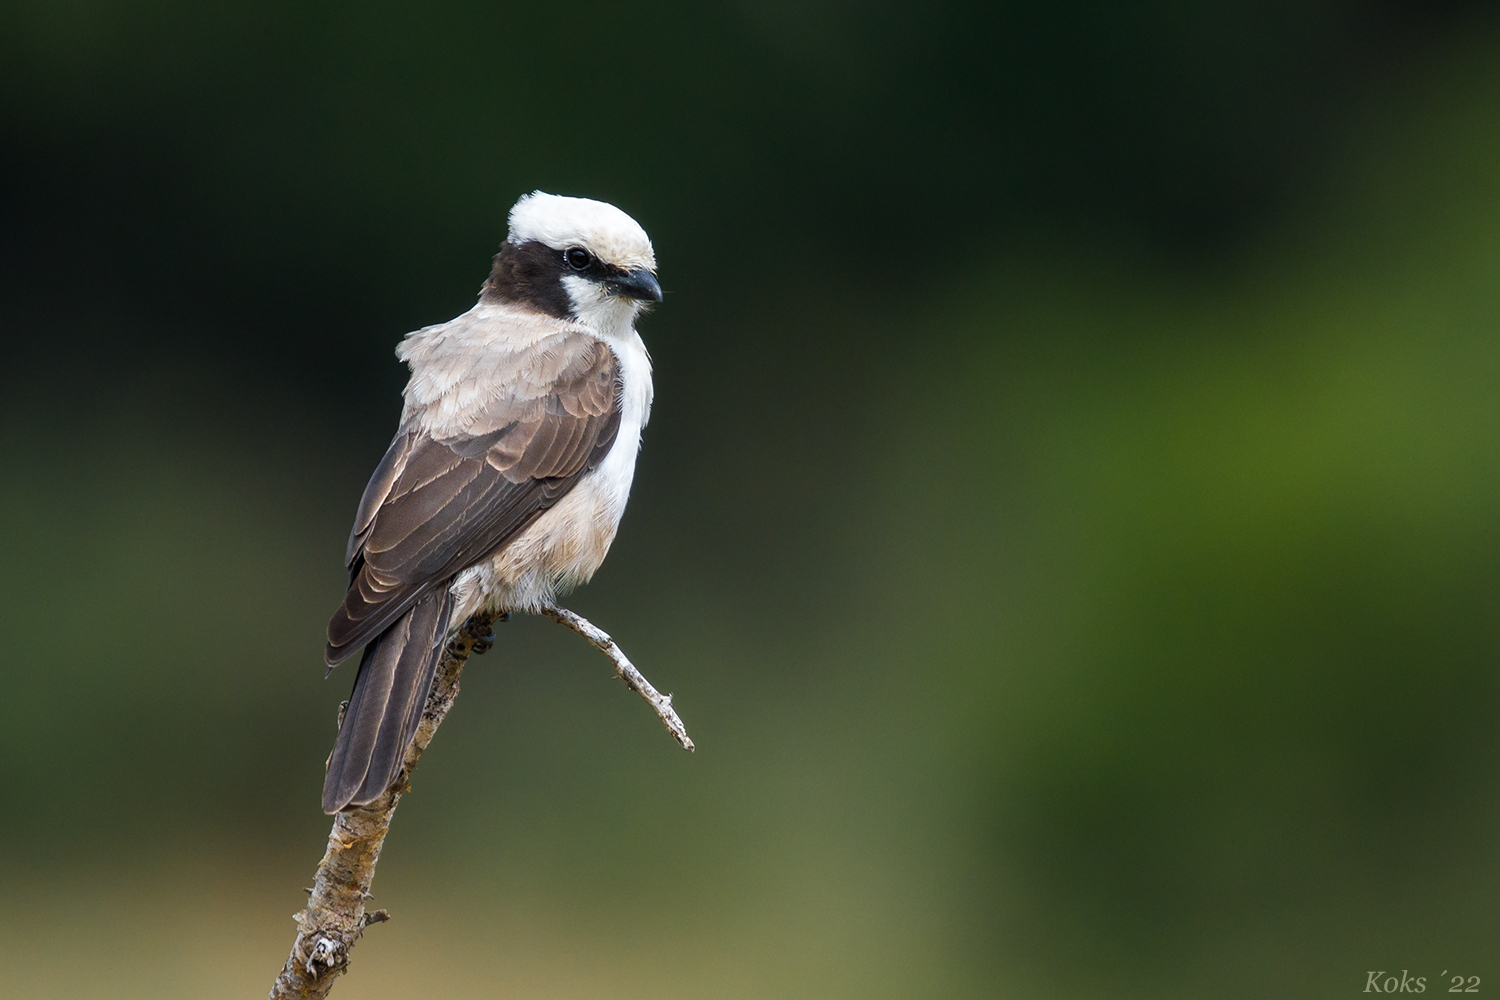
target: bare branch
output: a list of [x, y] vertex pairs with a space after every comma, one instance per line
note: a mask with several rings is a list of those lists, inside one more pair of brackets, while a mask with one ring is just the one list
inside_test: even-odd
[[[459, 690], [459, 677], [470, 653], [487, 651], [493, 639], [491, 628], [499, 616], [476, 613], [463, 624], [443, 652], [416, 736], [393, 786], [372, 805], [336, 814], [326, 852], [317, 870], [307, 907], [293, 917], [300, 927], [289, 956], [269, 996], [269, 1000], [320, 1000], [328, 995], [337, 977], [347, 969], [351, 949], [369, 925], [391, 919], [386, 910], [364, 910], [385, 836], [399, 800], [408, 789], [411, 773], [453, 704]], [[627, 685], [649, 702], [681, 746], [690, 751], [695, 749], [673, 707], [671, 695], [661, 695], [631, 663], [608, 634], [580, 616], [560, 607], [543, 609], [545, 615], [579, 633], [608, 656]], [[339, 708], [339, 723], [343, 722], [346, 703]]]
[[[459, 690], [459, 678], [465, 662], [476, 646], [486, 650], [495, 615], [475, 614], [464, 623], [444, 651], [414, 741], [408, 750], [396, 782], [374, 805], [337, 813], [306, 909], [293, 916], [300, 927], [289, 956], [270, 993], [269, 1000], [313, 1000], [327, 996], [339, 974], [346, 970], [351, 949], [368, 925], [390, 919], [384, 909], [366, 913], [364, 905], [392, 816], [418, 761], [453, 704]], [[340, 724], [345, 709], [340, 705]]]
[[672, 706], [672, 694], [661, 695], [630, 661], [611, 637], [586, 619], [566, 609], [554, 606], [542, 609], [542, 614], [582, 635], [614, 663], [618, 675], [630, 689], [639, 694], [651, 704], [668, 730], [682, 747], [691, 752], [696, 748], [688, 736], [684, 725]]

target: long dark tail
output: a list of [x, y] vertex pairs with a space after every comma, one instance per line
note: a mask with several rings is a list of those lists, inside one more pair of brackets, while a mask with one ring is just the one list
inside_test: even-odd
[[322, 797], [324, 812], [332, 814], [350, 806], [365, 805], [379, 798], [396, 779], [407, 749], [415, 735], [440, 658], [453, 609], [453, 599], [447, 586], [423, 597], [365, 648], [350, 700], [329, 761]]

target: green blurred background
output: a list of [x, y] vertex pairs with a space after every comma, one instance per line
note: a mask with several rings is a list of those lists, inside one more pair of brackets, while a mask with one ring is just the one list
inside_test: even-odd
[[342, 590], [342, 547], [355, 500], [395, 425], [404, 373], [390, 352], [403, 333], [469, 307], [516, 196], [535, 187], [616, 201], [654, 236], [668, 299], [643, 325], [657, 363], [658, 401], [626, 522], [608, 564], [572, 605], [607, 628], [678, 705], [701, 749], [686, 756], [584, 642], [545, 621], [513, 621], [475, 662], [388, 840], [373, 900], [396, 918], [370, 931], [337, 995], [578, 998], [1336, 997], [1362, 992], [1368, 971], [1477, 975], [1499, 987], [1500, 796], [1500, 21], [1482, 3], [1321, 0], [845, 4], [826, 0], [662, 6], [17, 0], [0, 7], [0, 461], [0, 996], [88, 998], [262, 996], [284, 958], [327, 830], [317, 789], [351, 671], [321, 674], [322, 629]]

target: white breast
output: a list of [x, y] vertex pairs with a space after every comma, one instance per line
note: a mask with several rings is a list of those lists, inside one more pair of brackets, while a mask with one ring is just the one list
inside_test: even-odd
[[649, 354], [637, 333], [627, 325], [620, 336], [601, 336], [618, 358], [622, 378], [621, 419], [616, 441], [600, 465], [582, 476], [573, 490], [494, 557], [460, 574], [453, 587], [457, 602], [453, 620], [458, 623], [482, 606], [501, 611], [514, 610], [535, 611], [556, 601], [557, 596], [590, 579], [602, 562], [614, 538], [628, 499], [643, 428], [648, 421], [653, 395]]

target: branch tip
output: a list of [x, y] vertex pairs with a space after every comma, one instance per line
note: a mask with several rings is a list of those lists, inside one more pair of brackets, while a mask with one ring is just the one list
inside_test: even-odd
[[542, 614], [580, 634], [613, 661], [618, 676], [634, 691], [650, 703], [668, 730], [681, 746], [691, 753], [696, 747], [688, 736], [684, 725], [672, 706], [672, 695], [661, 695], [631, 662], [611, 636], [586, 619], [565, 608], [551, 606], [542, 609]]

